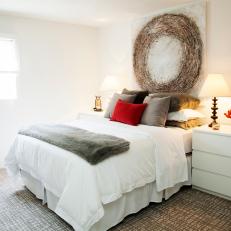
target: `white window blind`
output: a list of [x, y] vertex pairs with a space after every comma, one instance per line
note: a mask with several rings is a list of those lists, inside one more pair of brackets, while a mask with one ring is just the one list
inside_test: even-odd
[[16, 51], [15, 40], [13, 39], [4, 38], [0, 37], [0, 99], [15, 99], [17, 98], [16, 85], [16, 79], [19, 72], [19, 65]]

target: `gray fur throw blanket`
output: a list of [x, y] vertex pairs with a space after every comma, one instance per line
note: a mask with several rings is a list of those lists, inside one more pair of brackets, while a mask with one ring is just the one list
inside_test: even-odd
[[129, 150], [130, 143], [124, 139], [109, 135], [103, 134], [99, 134], [91, 132], [86, 130], [65, 125], [35, 125], [25, 129], [21, 129], [18, 133], [22, 135], [29, 136], [40, 140], [56, 146], [76, 154], [87, 161], [91, 164], [94, 165], [110, 157], [124, 152]]

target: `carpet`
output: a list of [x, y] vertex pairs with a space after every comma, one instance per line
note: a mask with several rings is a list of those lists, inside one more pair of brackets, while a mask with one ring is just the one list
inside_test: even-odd
[[[213, 231], [231, 231], [231, 201], [220, 198], [189, 188], [183, 188], [180, 192], [173, 196], [169, 200], [159, 204], [151, 203], [148, 207], [133, 215], [128, 216], [125, 220], [109, 231], [181, 231]], [[73, 231], [73, 229], [64, 221], [44, 205], [28, 190], [24, 187], [20, 181], [15, 182], [11, 178], [10, 180], [0, 181], [0, 231]]]

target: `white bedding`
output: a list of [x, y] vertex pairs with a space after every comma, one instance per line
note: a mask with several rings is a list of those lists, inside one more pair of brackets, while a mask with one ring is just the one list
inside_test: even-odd
[[174, 130], [180, 134], [178, 135], [181, 135], [183, 139], [185, 153], [191, 153], [192, 151], [192, 129], [190, 129], [186, 130], [178, 127], [168, 127], [168, 129]]
[[109, 121], [108, 119], [98, 118], [84, 118], [68, 123], [69, 125], [89, 130], [89, 131], [113, 135], [127, 139], [130, 143], [130, 150], [125, 153], [112, 157], [98, 164], [93, 166], [88, 163], [76, 155], [57, 147], [30, 137], [19, 135], [16, 138], [6, 159], [6, 164], [10, 170], [16, 173], [22, 169], [41, 181], [45, 188], [60, 198], [55, 211], [58, 214], [78, 231], [87, 230], [103, 216], [104, 212], [102, 204], [106, 204], [116, 200], [123, 194], [137, 188], [156, 180], [157, 190], [160, 191], [173, 186], [177, 183], [187, 181], [188, 177], [187, 163], [185, 155], [183, 139], [176, 131], [172, 129], [140, 125], [136, 127]]

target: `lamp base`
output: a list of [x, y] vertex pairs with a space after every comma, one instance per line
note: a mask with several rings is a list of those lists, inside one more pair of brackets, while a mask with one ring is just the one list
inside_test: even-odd
[[212, 114], [211, 118], [213, 121], [207, 126], [212, 127], [218, 125], [217, 121], [216, 120], [218, 119], [217, 112], [218, 109], [217, 104], [218, 99], [215, 97], [212, 99], [213, 103], [212, 105], [214, 105], [210, 108], [212, 109]]
[[208, 126], [212, 128], [213, 127], [219, 124], [215, 121], [212, 121]]
[[92, 109], [96, 112], [102, 112], [104, 110], [102, 109], [94, 108]]

